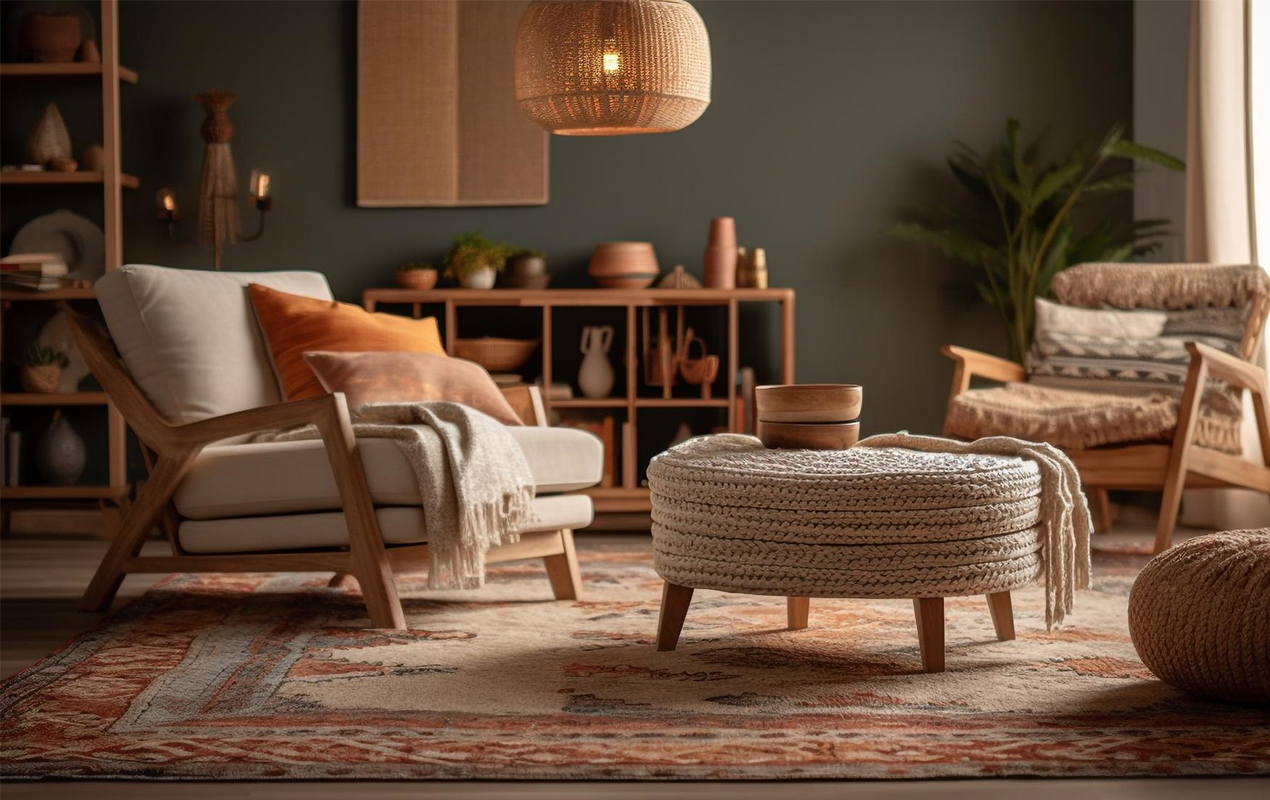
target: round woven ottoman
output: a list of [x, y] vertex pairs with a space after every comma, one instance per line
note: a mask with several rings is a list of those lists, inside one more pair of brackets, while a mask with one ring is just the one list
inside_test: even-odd
[[1270, 703], [1270, 529], [1225, 532], [1194, 538], [1174, 547], [1151, 560], [1136, 579], [1129, 597], [1129, 624], [1132, 641], [1143, 663], [1160, 679], [1180, 689], [1202, 696], [1237, 702]]
[[657, 456], [649, 466], [655, 568], [665, 582], [657, 642], [658, 650], [674, 650], [695, 588], [787, 597], [790, 629], [807, 626], [808, 598], [913, 598], [923, 667], [928, 673], [944, 670], [943, 597], [985, 594], [999, 640], [1014, 638], [1010, 592], [1043, 575], [1046, 528], [1042, 519], [1042, 473], [1036, 461], [1018, 457], [859, 446], [841, 451], [767, 450], [753, 437], [726, 434], [690, 440]]

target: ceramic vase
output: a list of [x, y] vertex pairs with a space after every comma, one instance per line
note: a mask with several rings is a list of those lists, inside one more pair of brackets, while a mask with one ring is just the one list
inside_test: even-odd
[[84, 441], [60, 412], [56, 412], [52, 423], [40, 438], [35, 451], [35, 465], [42, 479], [53, 485], [70, 485], [76, 482], [85, 468], [87, 461], [87, 455]]
[[34, 12], [26, 14], [21, 21], [21, 33], [23, 42], [32, 59], [37, 62], [50, 63], [64, 63], [74, 61], [81, 42], [81, 23], [79, 17], [71, 14]]
[[463, 288], [472, 289], [491, 289], [494, 285], [497, 273], [493, 267], [483, 267], [473, 271], [468, 272], [459, 278], [459, 283]]
[[708, 243], [704, 253], [704, 287], [710, 289], [733, 289], [736, 284], [736, 265], [738, 253], [734, 218], [722, 217], [711, 220]]
[[30, 163], [47, 164], [55, 159], [72, 157], [72, 146], [68, 130], [56, 104], [50, 102], [45, 107], [30, 134], [27, 141], [27, 156]]
[[581, 351], [584, 355], [579, 372], [578, 380], [579, 386], [584, 396], [591, 399], [601, 399], [610, 396], [615, 382], [615, 374], [608, 357], [608, 353], [613, 341], [614, 330], [613, 326], [584, 327], [581, 342]]

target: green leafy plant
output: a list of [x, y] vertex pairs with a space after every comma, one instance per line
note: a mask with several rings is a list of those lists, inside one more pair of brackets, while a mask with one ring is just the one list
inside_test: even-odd
[[435, 271], [436, 267], [430, 262], [424, 262], [410, 262], [398, 268], [398, 271]]
[[479, 231], [472, 231], [455, 237], [445, 259], [446, 277], [461, 279], [466, 276], [487, 268], [501, 272], [504, 268], [511, 249], [507, 245], [489, 240]]
[[54, 366], [65, 368], [69, 365], [69, 359], [65, 353], [50, 346], [44, 345], [34, 341], [28, 346], [24, 360], [25, 365], [33, 367]]
[[1070, 265], [1092, 261], [1125, 261], [1155, 252], [1167, 231], [1168, 219], [1139, 220], [1126, 229], [1105, 218], [1078, 231], [1072, 213], [1092, 198], [1133, 189], [1134, 161], [1150, 162], [1175, 171], [1185, 169], [1182, 160], [1124, 138], [1123, 126], [1113, 126], [1098, 144], [1080, 143], [1060, 163], [1045, 163], [1042, 154], [1045, 133], [1023, 145], [1018, 121], [1008, 119], [1004, 139], [983, 156], [962, 143], [946, 161], [955, 178], [969, 196], [969, 202], [958, 209], [938, 209], [932, 222], [906, 222], [896, 226], [895, 233], [909, 240], [937, 248], [946, 255], [981, 270], [976, 286], [982, 299], [996, 309], [1007, 332], [1010, 358], [1021, 363], [1033, 339], [1035, 297], [1048, 295], [1051, 279]]

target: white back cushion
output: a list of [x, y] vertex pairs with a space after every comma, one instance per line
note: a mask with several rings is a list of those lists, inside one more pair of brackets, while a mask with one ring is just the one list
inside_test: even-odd
[[279, 387], [245, 287], [254, 282], [285, 292], [321, 299], [334, 299], [324, 275], [308, 271], [264, 272], [214, 272], [129, 264], [102, 276], [94, 287], [111, 335], [129, 372], [160, 413], [174, 423], [184, 423], [281, 402]]

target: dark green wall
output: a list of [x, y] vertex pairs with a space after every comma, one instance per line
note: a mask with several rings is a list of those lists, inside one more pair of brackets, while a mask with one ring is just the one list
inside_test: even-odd
[[[276, 205], [263, 241], [230, 249], [227, 269], [309, 268], [325, 271], [340, 298], [356, 301], [362, 288], [389, 283], [394, 266], [410, 259], [439, 256], [454, 233], [477, 226], [492, 236], [549, 251], [552, 270], [579, 284], [592, 245], [617, 238], [653, 240], [664, 269], [680, 262], [697, 272], [710, 216], [735, 215], [742, 244], [766, 246], [773, 285], [792, 286], [798, 293], [798, 379], [803, 382], [848, 381], [866, 385], [865, 431], [939, 429], [950, 369], [937, 353], [945, 341], [1002, 350], [992, 311], [975, 303], [956, 267], [887, 234], [899, 214], [951, 195], [942, 162], [954, 139], [986, 147], [1011, 114], [1036, 130], [1052, 123], [1056, 145], [1131, 118], [1132, 10], [1126, 2], [697, 2], [710, 34], [714, 67], [712, 105], [697, 123], [674, 135], [551, 140], [551, 202], [543, 207], [484, 209], [360, 209], [355, 206], [355, 4], [325, 2], [125, 2], [120, 11], [122, 60], [141, 74], [141, 83], [123, 89], [124, 166], [142, 178], [144, 190], [126, 194], [125, 257], [132, 261], [205, 268], [211, 256], [200, 248], [172, 245], [153, 219], [153, 190], [167, 182], [181, 187], [184, 206], [192, 214], [201, 160], [200, 113], [189, 95], [213, 87], [236, 91], [234, 152], [242, 178], [255, 165], [275, 175]], [[749, 315], [746, 361], [772, 346], [770, 318]]]

